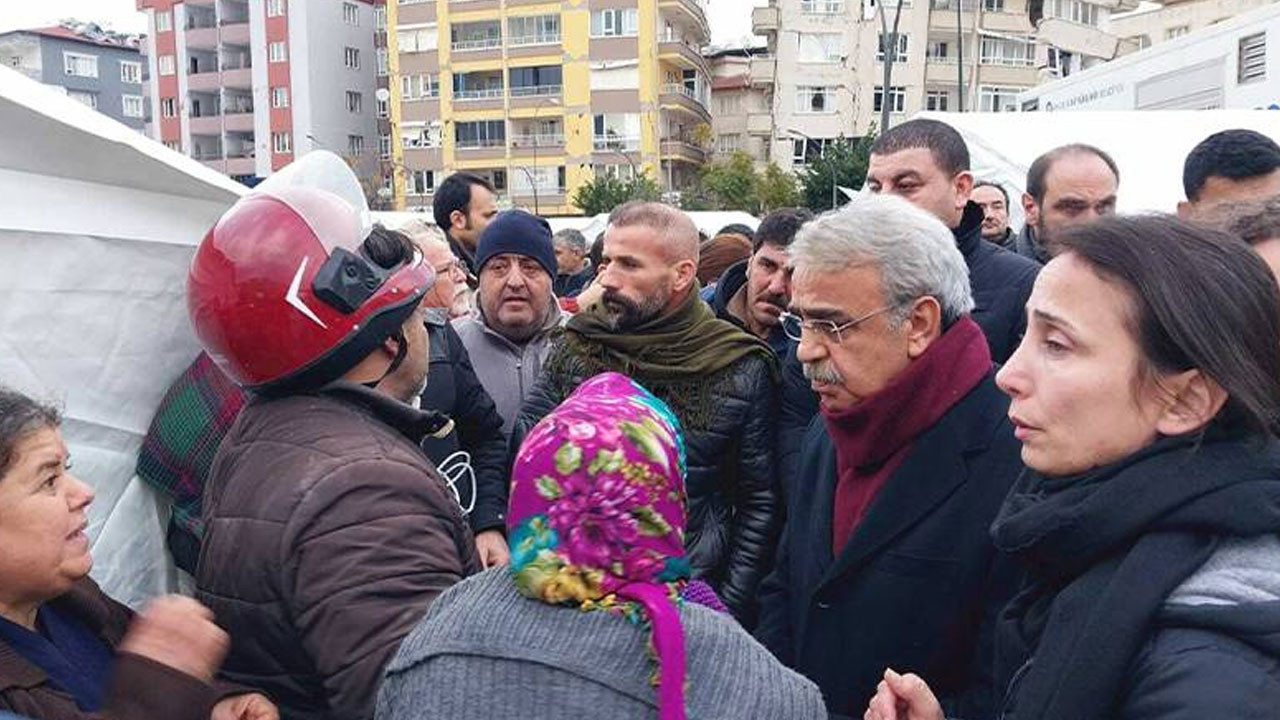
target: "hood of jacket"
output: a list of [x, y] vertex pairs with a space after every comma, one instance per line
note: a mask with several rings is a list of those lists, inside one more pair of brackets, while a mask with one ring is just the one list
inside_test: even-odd
[[1170, 594], [1161, 612], [1161, 621], [1166, 626], [1202, 629], [1232, 637], [1272, 657], [1280, 657], [1280, 535], [1273, 534], [1247, 538], [1232, 537], [1223, 539], [1214, 553], [1199, 569]]

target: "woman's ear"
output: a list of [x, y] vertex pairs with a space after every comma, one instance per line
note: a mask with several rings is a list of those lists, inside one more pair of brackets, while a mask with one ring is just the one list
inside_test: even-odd
[[1157, 431], [1166, 436], [1183, 434], [1199, 430], [1208, 425], [1221, 410], [1227, 399], [1227, 393], [1218, 383], [1196, 368], [1160, 380], [1159, 384], [1166, 394], [1166, 403], [1157, 422]]

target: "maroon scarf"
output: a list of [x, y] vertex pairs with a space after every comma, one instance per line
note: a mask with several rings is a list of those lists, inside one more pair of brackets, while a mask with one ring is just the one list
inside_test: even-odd
[[979, 326], [966, 315], [939, 337], [929, 348], [880, 391], [848, 410], [837, 414], [822, 410], [828, 432], [835, 445], [838, 477], [833, 510], [833, 554], [839, 556], [877, 493], [906, 457], [915, 439], [935, 424], [958, 402], [979, 384], [992, 369], [992, 361], [986, 340]]

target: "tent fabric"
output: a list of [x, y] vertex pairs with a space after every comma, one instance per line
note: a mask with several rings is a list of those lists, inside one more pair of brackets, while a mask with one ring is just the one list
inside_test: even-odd
[[135, 607], [152, 596], [181, 589], [181, 581], [164, 546], [168, 505], [134, 475], [138, 448], [165, 390], [200, 351], [186, 314], [185, 280], [192, 253], [206, 231], [245, 189], [230, 179], [10, 69], [0, 68], [0, 203], [0, 266], [6, 273], [0, 288], [0, 383], [61, 406], [65, 418], [63, 428], [78, 475], [92, 486], [98, 496], [88, 512], [95, 564], [92, 575], [111, 596]]

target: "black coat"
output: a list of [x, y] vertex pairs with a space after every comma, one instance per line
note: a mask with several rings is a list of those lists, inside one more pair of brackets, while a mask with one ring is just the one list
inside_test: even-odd
[[[777, 388], [769, 360], [762, 354], [751, 354], [706, 379], [707, 384], [720, 392], [707, 430], [684, 428], [687, 458], [688, 517], [686, 547], [694, 575], [710, 583], [739, 620], [749, 626], [754, 622], [756, 592], [775, 548], [779, 518], [773, 454]], [[512, 434], [512, 448], [518, 448], [523, 436], [588, 377], [584, 366], [574, 358], [567, 358], [568, 371], [558, 374], [545, 369], [524, 403]], [[560, 366], [558, 355], [566, 351], [560, 346], [553, 348], [544, 368]], [[646, 378], [633, 376], [643, 386]]]
[[1021, 341], [1026, 329], [1025, 307], [1040, 267], [1039, 263], [981, 239], [981, 227], [984, 214], [981, 207], [970, 201], [965, 209], [960, 225], [952, 231], [969, 270], [970, 284], [975, 306], [971, 315], [982, 329], [987, 339], [993, 361], [1000, 365], [1006, 362]]
[[[459, 336], [449, 323], [427, 322], [430, 345], [430, 361], [427, 386], [421, 398], [421, 408], [438, 412], [454, 420], [454, 429], [442, 438], [427, 437], [422, 443], [423, 449], [434, 464], [447, 475], [454, 463], [442, 465], [455, 451], [464, 450], [470, 455], [470, 466], [475, 478], [475, 505], [467, 520], [475, 533], [496, 528], [504, 531], [508, 493], [507, 470], [507, 442], [502, 430], [502, 420], [493, 401], [476, 376], [467, 351]], [[456, 484], [463, 506], [469, 504], [472, 492], [469, 480], [464, 478]]]
[[1009, 402], [989, 376], [915, 441], [905, 459], [875, 498], [838, 559], [832, 553], [833, 506], [837, 478], [835, 449], [822, 420], [815, 418], [804, 436], [795, 484], [787, 497], [787, 520], [774, 569], [761, 591], [761, 620], [756, 635], [779, 659], [819, 684], [832, 714], [861, 717], [886, 667], [921, 674], [951, 709], [982, 717], [991, 706], [991, 629], [1001, 606], [1016, 587], [1017, 578], [1006, 574], [1011, 566], [1000, 563], [987, 531], [1010, 487], [1022, 469], [1019, 446], [1006, 415]]

